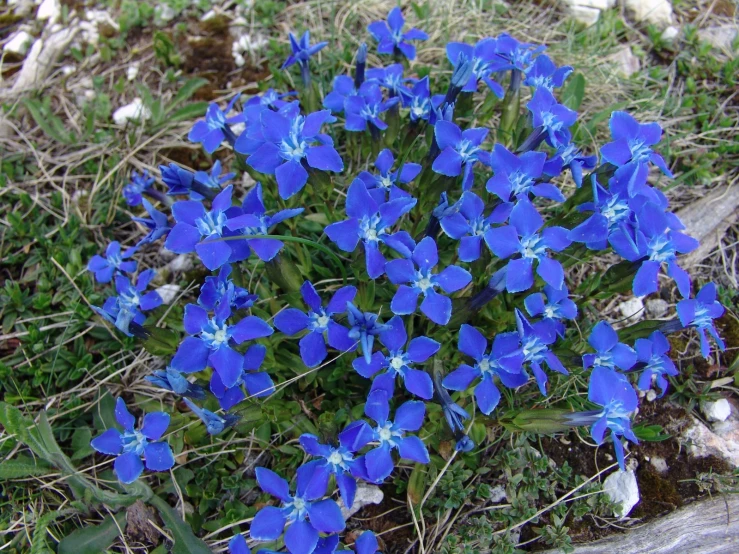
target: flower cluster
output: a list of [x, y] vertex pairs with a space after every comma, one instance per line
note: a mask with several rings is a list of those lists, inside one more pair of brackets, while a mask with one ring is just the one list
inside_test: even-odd
[[[503, 35], [470, 45], [453, 42], [446, 47], [453, 74], [445, 94], [433, 94], [433, 77], [405, 75], [402, 63], [367, 69], [367, 45], [357, 51], [354, 77], [338, 75], [319, 109], [308, 61], [328, 43], [312, 45], [307, 31], [300, 40], [290, 34], [291, 53], [282, 67], [300, 65], [303, 90], [281, 94], [271, 89], [239, 106], [237, 96], [223, 109], [213, 103], [188, 136], [211, 154], [227, 142], [239, 166], [262, 180], [244, 192], [217, 160], [210, 171], [192, 171], [174, 164], [159, 168], [166, 195], [149, 174], [134, 174], [123, 194], [130, 205], [145, 208], [147, 216], [135, 218], [148, 232], [137, 245], [124, 251], [116, 241], [87, 265], [99, 283], [114, 281], [117, 294], [96, 310], [124, 333], [154, 339], [155, 322], [147, 324], [146, 311], [167, 319], [160, 294], [144, 291], [155, 276], [150, 268], [137, 274], [134, 253], [161, 239], [169, 251], [198, 258], [209, 274], [173, 328], [185, 331], [166, 367], [147, 377], [151, 384], [177, 395], [213, 436], [239, 426], [238, 406], [248, 400], [261, 403], [303, 377], [341, 379], [342, 404], [360, 396], [354, 410], [341, 409], [333, 430], [295, 435], [308, 460], [295, 468], [294, 484], [266, 467], [256, 468], [257, 484], [270, 497], [252, 520], [248, 535], [255, 541], [281, 541], [291, 554], [334, 553], [347, 523], [330, 487], [335, 486], [345, 506], [352, 506], [359, 481], [380, 484], [392, 476], [400, 458], [424, 465], [431, 461], [429, 435], [452, 436], [456, 453], [474, 455], [475, 443], [466, 433], [472, 396], [481, 418], [495, 417], [511, 391], [528, 385], [547, 396], [574, 371], [586, 377], [591, 410], [568, 414], [569, 424], [590, 426], [593, 439], [601, 445], [609, 429], [620, 466], [624, 466], [624, 440], [639, 442], [631, 421], [639, 403], [635, 388], [664, 392], [677, 373], [666, 334], [690, 327], [698, 330], [703, 356], [710, 356], [709, 336], [723, 349], [714, 321], [724, 313], [710, 282], [692, 298], [692, 283], [677, 258], [696, 247], [661, 191], [647, 180], [650, 172], [672, 176], [665, 161], [654, 149], [663, 132], [657, 123], [641, 124], [624, 111], [611, 114], [612, 141], [588, 155], [577, 145], [577, 113], [556, 98], [573, 68], [557, 66], [541, 47]], [[136, 479], [144, 467], [161, 471], [174, 466], [172, 451], [160, 439], [170, 419], [162, 413], [147, 414], [139, 431], [120, 398], [115, 416], [125, 432], [110, 429], [92, 442], [97, 451], [116, 456], [115, 471], [125, 484]], [[681, 295], [675, 319], [622, 338], [608, 321], [593, 322], [579, 306], [601, 294], [658, 292], [663, 269]], [[386, 19], [368, 26], [380, 53], [415, 59], [414, 44], [429, 37], [415, 27], [403, 32], [405, 21], [398, 7]], [[481, 89], [502, 102], [501, 128], [466, 127], [455, 117]], [[565, 270], [609, 249], [624, 260], [589, 287], [569, 280]], [[367, 531], [354, 542], [357, 554], [371, 554], [379, 548], [375, 536]], [[244, 535], [236, 534], [228, 546], [233, 554], [249, 552]], [[437, 403], [445, 418], [428, 422], [426, 416], [431, 402]], [[522, 86], [532, 90], [525, 112], [518, 113]], [[307, 368], [291, 367], [286, 379], [279, 362], [288, 358]], [[565, 203], [569, 179], [575, 198]], [[171, 210], [173, 222], [154, 205]], [[580, 328], [588, 335], [587, 346], [580, 339]], [[490, 135], [507, 142], [491, 145]]]

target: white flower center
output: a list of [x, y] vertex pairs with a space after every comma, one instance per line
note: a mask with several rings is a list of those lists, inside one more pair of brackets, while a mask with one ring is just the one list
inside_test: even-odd
[[392, 437], [392, 433], [390, 429], [386, 427], [383, 427], [379, 432], [379, 437], [381, 441], [385, 442], [391, 439]]
[[398, 356], [394, 356], [390, 361], [390, 366], [397, 371], [405, 365], [403, 358], [402, 358]]
[[334, 465], [338, 465], [342, 464], [343, 460], [343, 458], [341, 454], [337, 451], [333, 451], [328, 457], [327, 460], [330, 464]]

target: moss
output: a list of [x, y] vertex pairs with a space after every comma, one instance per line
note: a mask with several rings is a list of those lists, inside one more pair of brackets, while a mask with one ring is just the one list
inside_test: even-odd
[[632, 517], [654, 517], [666, 512], [672, 511], [683, 505], [683, 500], [672, 482], [656, 473], [650, 466], [645, 466], [637, 472], [637, 478], [639, 486], [641, 499], [634, 512]]

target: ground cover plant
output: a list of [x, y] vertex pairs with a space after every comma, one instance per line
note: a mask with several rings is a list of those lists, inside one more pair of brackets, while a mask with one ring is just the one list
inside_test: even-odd
[[[187, 103], [205, 84], [195, 79], [174, 86], [171, 101], [144, 94], [154, 125], [136, 130], [142, 138], [168, 132], [167, 119], [184, 120], [184, 134], [172, 135], [160, 167], [124, 168], [133, 157], [126, 144], [109, 159], [83, 169], [119, 179], [118, 190], [96, 187], [72, 208], [100, 227], [115, 220], [118, 230], [101, 232], [100, 248], [83, 237], [77, 218], [62, 226], [47, 222], [73, 205], [64, 193], [51, 194], [48, 213], [31, 220], [9, 213], [13, 233], [32, 241], [36, 294], [6, 279], [4, 321], [9, 340], [25, 339], [35, 350], [9, 354], [2, 417], [5, 478], [42, 478], [35, 506], [55, 505], [37, 516], [33, 534], [16, 534], [6, 543], [22, 551], [24, 547], [105, 550], [122, 534], [148, 551], [304, 552], [511, 551], [535, 542], [568, 549], [572, 524], [611, 513], [597, 478], [624, 465], [633, 445], [665, 438], [659, 403], [646, 404], [637, 391], [693, 402], [701, 397], [669, 355], [676, 342], [694, 339], [700, 356], [730, 365], [732, 343], [722, 338], [731, 295], [702, 276], [694, 282], [678, 256], [695, 248], [664, 194], [676, 166], [663, 146], [660, 122], [618, 105], [595, 114], [607, 130], [605, 136], [577, 112], [588, 95], [583, 74], [551, 59], [545, 47], [514, 34], [438, 43], [435, 64], [412, 63], [423, 46], [440, 37], [423, 31], [424, 9], [383, 11], [383, 19], [369, 21], [355, 50], [306, 25], [274, 50], [286, 61], [270, 68], [270, 81], [256, 94], [230, 95], [212, 103]], [[606, 321], [597, 312], [602, 303], [617, 294], [656, 295], [666, 287], [677, 301], [670, 317], [637, 323]], [[572, 468], [548, 435], [575, 432], [596, 454], [596, 469], [585, 476]], [[388, 500], [373, 517], [347, 517], [341, 509], [378, 484]], [[26, 311], [59, 317], [50, 306], [65, 305], [70, 318], [12, 336], [13, 327]], [[191, 267], [161, 272], [161, 245]], [[21, 153], [3, 165], [16, 182], [29, 171]], [[50, 357], [39, 334], [63, 328], [65, 333]], [[496, 493], [494, 484], [503, 484], [507, 504], [485, 505]], [[17, 202], [34, 215], [34, 197], [25, 194]], [[30, 101], [41, 122], [52, 107]], [[157, 56], [176, 64], [161, 39]], [[62, 287], [44, 281], [51, 265]], [[11, 363], [26, 367], [22, 378], [11, 374]], [[10, 506], [27, 495], [16, 487]], [[462, 514], [472, 497], [480, 508]], [[94, 509], [103, 519], [85, 520]], [[461, 516], [469, 525], [452, 529]]]

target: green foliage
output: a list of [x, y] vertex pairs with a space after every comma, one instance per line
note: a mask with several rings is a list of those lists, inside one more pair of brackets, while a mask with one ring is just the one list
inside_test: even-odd
[[126, 526], [126, 513], [122, 511], [114, 516], [108, 516], [98, 525], [91, 526], [77, 530], [62, 539], [59, 543], [57, 550], [58, 554], [98, 554], [106, 550], [123, 531], [124, 533]]

